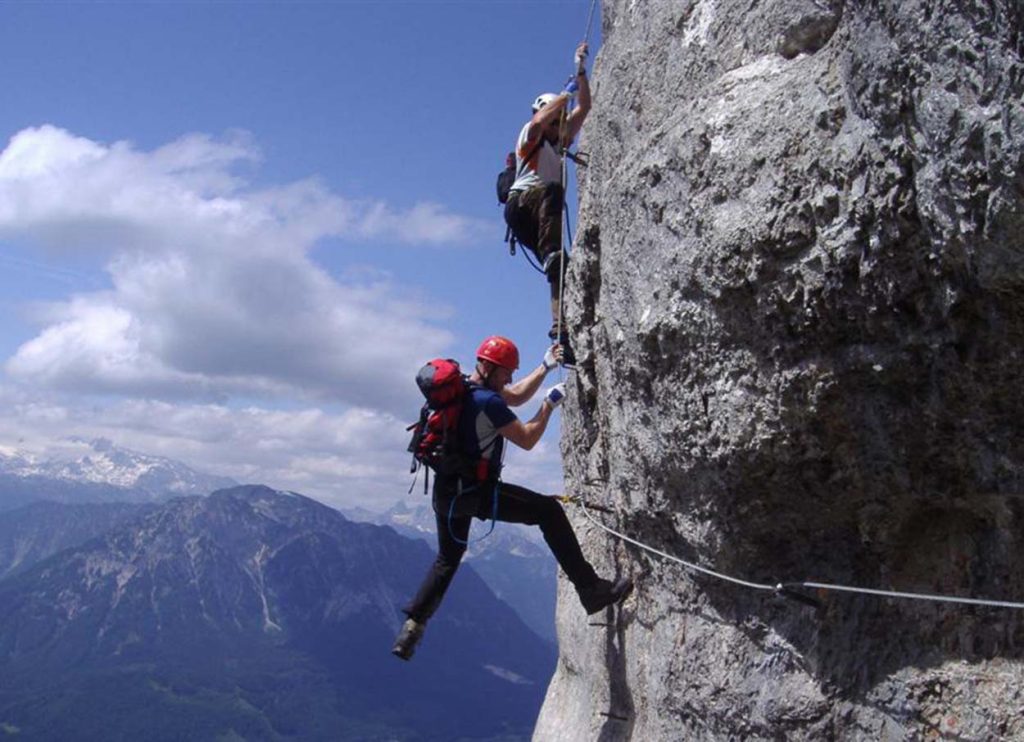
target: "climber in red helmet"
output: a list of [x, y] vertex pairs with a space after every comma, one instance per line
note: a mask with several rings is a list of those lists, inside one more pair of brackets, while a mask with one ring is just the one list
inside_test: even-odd
[[464, 454], [487, 461], [488, 477], [483, 481], [456, 474], [435, 476], [433, 491], [438, 540], [438, 554], [412, 601], [403, 609], [408, 616], [391, 652], [405, 660], [410, 659], [429, 619], [437, 609], [465, 553], [472, 517], [540, 526], [545, 539], [563, 571], [574, 586], [588, 615], [623, 600], [633, 588], [628, 577], [615, 582], [599, 578], [583, 555], [572, 528], [558, 500], [500, 480], [501, 461], [505, 439], [526, 450], [531, 450], [544, 433], [551, 415], [564, 398], [564, 383], [548, 389], [536, 414], [524, 423], [509, 408], [529, 402], [547, 375], [561, 361], [561, 347], [555, 343], [546, 353], [543, 362], [516, 384], [511, 380], [520, 363], [517, 346], [502, 336], [490, 336], [481, 343], [458, 425], [459, 444]]
[[[572, 366], [575, 362], [561, 315], [560, 281], [563, 273], [562, 261], [566, 256], [561, 243], [564, 186], [562, 182], [561, 151], [570, 145], [580, 130], [591, 107], [591, 97], [585, 66], [588, 47], [584, 41], [577, 48], [575, 54], [577, 72], [560, 94], [545, 93], [538, 96], [532, 104], [532, 117], [521, 129], [516, 146], [516, 177], [510, 188], [504, 212], [505, 219], [517, 241], [532, 251], [542, 266], [549, 282], [552, 319], [549, 337], [565, 347], [565, 363]], [[574, 96], [578, 96], [576, 105], [569, 111], [567, 107]]]

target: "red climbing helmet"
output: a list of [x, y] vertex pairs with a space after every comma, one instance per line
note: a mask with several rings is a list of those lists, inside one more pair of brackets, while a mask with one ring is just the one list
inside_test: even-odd
[[487, 338], [482, 342], [477, 351], [477, 359], [485, 360], [512, 371], [516, 370], [519, 366], [519, 353], [515, 344], [507, 338], [495, 335]]

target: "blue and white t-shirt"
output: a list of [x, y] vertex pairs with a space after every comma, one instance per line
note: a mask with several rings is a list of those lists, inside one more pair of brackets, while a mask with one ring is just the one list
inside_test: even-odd
[[527, 140], [527, 133], [531, 122], [527, 122], [521, 131], [516, 146], [516, 164], [518, 176], [511, 187], [510, 191], [523, 191], [536, 186], [544, 186], [550, 183], [561, 183], [561, 159], [555, 146], [545, 139], [541, 145], [525, 167], [522, 160], [536, 147], [536, 141], [532, 142]]
[[496, 431], [518, 419], [499, 393], [486, 388], [473, 385], [465, 402], [459, 425], [460, 442], [465, 453], [473, 458], [486, 459], [489, 463], [489, 470], [492, 476], [500, 472], [501, 461], [505, 439]]

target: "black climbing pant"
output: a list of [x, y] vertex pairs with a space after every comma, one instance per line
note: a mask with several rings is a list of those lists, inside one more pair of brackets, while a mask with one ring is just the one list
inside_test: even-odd
[[492, 518], [494, 486], [497, 486], [497, 521], [539, 525], [545, 540], [562, 569], [578, 591], [591, 587], [598, 582], [598, 577], [583, 555], [577, 539], [560, 503], [556, 498], [542, 495], [520, 486], [504, 483], [486, 483], [458, 494], [456, 479], [437, 477], [434, 482], [433, 497], [438, 539], [438, 553], [414, 598], [403, 610], [411, 618], [421, 623], [426, 622], [438, 608], [465, 553], [472, 517], [487, 521]]

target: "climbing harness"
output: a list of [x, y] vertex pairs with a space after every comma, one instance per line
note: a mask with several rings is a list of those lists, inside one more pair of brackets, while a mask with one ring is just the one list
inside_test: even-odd
[[[535, 261], [530, 255], [530, 250], [523, 250], [522, 253], [524, 257], [532, 268], [540, 274], [545, 275], [544, 268]], [[514, 254], [514, 237], [512, 242], [510, 242], [510, 246], [511, 254]]]
[[801, 589], [843, 592], [891, 598], [950, 603], [988, 607], [1024, 610], [1024, 603], [1018, 602], [912, 592], [867, 588], [812, 581], [795, 581], [772, 584], [752, 582], [698, 565], [662, 551], [609, 527], [592, 515], [591, 510], [597, 510], [580, 497], [569, 500], [580, 505], [585, 515], [594, 525], [621, 540], [665, 559], [681, 565], [688, 570], [700, 573], [722, 581], [755, 590], [768, 592], [815, 607], [820, 607], [820, 602], [800, 592]]
[[482, 541], [488, 537], [493, 531], [497, 522], [498, 508], [498, 495], [500, 484], [500, 477], [495, 483], [492, 492], [492, 505], [491, 522], [489, 530], [479, 538], [462, 540], [455, 535], [452, 529], [452, 521], [456, 504], [461, 495], [467, 492], [477, 489], [478, 485], [463, 489], [461, 477], [458, 481], [456, 496], [452, 499], [447, 518], [447, 523], [450, 536], [455, 542], [465, 546]]

